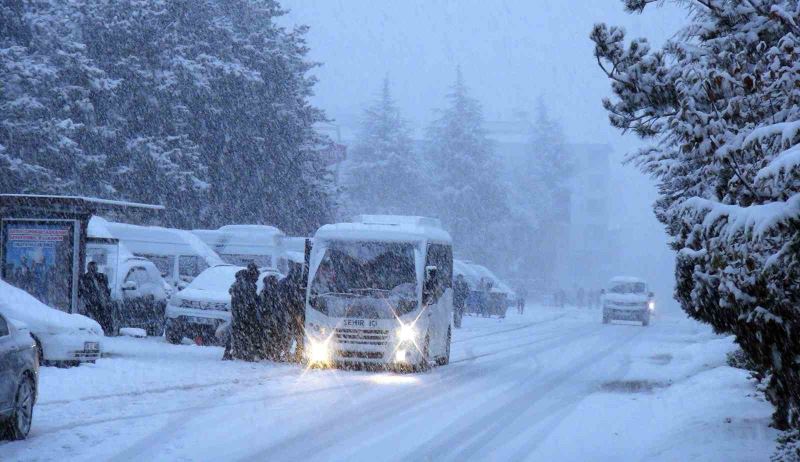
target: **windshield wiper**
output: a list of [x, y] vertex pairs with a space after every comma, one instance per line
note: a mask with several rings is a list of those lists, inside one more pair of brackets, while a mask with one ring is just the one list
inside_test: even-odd
[[364, 292], [375, 292], [388, 293], [392, 291], [388, 289], [374, 288], [360, 288], [356, 289], [351, 289], [351, 293]]
[[332, 295], [339, 296], [354, 297], [359, 296], [361, 295], [350, 292], [339, 292], [327, 291], [329, 292], [316, 293], [312, 295], [317, 296], [327, 296]]

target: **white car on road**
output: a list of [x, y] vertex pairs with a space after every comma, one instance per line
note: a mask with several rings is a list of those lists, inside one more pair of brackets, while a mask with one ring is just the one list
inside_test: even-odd
[[[165, 336], [168, 342], [175, 344], [180, 343], [185, 336], [204, 343], [208, 342], [213, 343], [216, 338], [215, 333], [220, 326], [230, 321], [231, 297], [228, 291], [235, 281], [235, 274], [244, 268], [239, 266], [231, 265], [217, 265], [204, 271], [193, 280], [188, 286], [171, 297], [166, 308], [166, 317]], [[274, 268], [261, 268], [259, 277], [258, 286], [259, 293], [263, 286], [263, 278], [270, 273], [280, 279], [284, 276]]]
[[649, 289], [647, 283], [643, 280], [635, 277], [619, 276], [611, 279], [610, 283], [603, 296], [603, 323], [608, 323], [612, 320], [640, 321], [644, 327], [649, 325], [651, 315], [655, 308], [654, 295]]
[[93, 320], [80, 314], [71, 314], [47, 306], [26, 292], [0, 280], [0, 312], [7, 318], [24, 323], [36, 343], [40, 361], [45, 364], [69, 365], [84, 362], [92, 362], [101, 357], [104, 334], [99, 324]]

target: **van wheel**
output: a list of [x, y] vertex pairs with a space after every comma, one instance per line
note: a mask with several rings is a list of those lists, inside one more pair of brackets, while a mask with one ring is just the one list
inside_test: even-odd
[[171, 344], [180, 344], [183, 338], [183, 332], [175, 327], [173, 323], [167, 323], [165, 330], [165, 337], [167, 341]]
[[642, 326], [648, 326], [649, 324], [650, 318], [649, 313], [642, 316]]
[[440, 366], [448, 365], [450, 360], [451, 340], [451, 330], [449, 327], [448, 330], [446, 342], [446, 346], [445, 355], [437, 360], [437, 364]]
[[34, 385], [32, 379], [26, 374], [23, 378], [18, 387], [15, 396], [13, 411], [9, 419], [6, 424], [5, 433], [6, 437], [12, 440], [22, 440], [26, 438], [30, 430], [33, 416], [33, 408], [35, 397]]

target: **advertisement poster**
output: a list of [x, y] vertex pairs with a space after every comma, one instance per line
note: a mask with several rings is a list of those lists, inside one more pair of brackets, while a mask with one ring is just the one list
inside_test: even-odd
[[47, 305], [66, 311], [70, 311], [72, 295], [72, 273], [74, 253], [73, 226], [72, 222], [3, 221], [3, 280], [26, 291]]

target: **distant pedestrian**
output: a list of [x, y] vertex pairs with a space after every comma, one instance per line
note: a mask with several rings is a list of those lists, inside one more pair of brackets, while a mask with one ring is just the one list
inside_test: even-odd
[[87, 272], [82, 275], [79, 281], [79, 295], [83, 303], [86, 315], [98, 322], [106, 335], [113, 335], [113, 322], [109, 283], [106, 275], [98, 271], [96, 262], [92, 261], [88, 265]]
[[269, 274], [263, 280], [264, 286], [260, 295], [260, 325], [262, 333], [261, 344], [266, 358], [273, 361], [280, 361], [284, 358], [288, 349], [287, 343], [288, 335], [288, 314], [285, 307], [280, 299], [279, 280], [275, 275]]
[[517, 291], [517, 304], [518, 314], [522, 315], [523, 313], [524, 315], [524, 309], [526, 301], [527, 291], [523, 288], [519, 288]]
[[464, 314], [466, 301], [469, 295], [469, 286], [464, 277], [463, 274], [458, 274], [454, 283], [453, 288], [454, 323], [455, 328], [461, 328], [463, 316]]
[[257, 282], [259, 274], [257, 266], [251, 263], [247, 268], [236, 273], [235, 280], [229, 291], [231, 295], [231, 320], [229, 341], [226, 345], [223, 359], [239, 359], [247, 361], [256, 361], [260, 356], [259, 339], [262, 334], [258, 320], [258, 305]]
[[[284, 335], [283, 345], [285, 346], [287, 358], [299, 362], [302, 360], [304, 343], [305, 301], [303, 274], [303, 265], [293, 263], [286, 277], [280, 281], [278, 289], [281, 304], [284, 308], [287, 320], [286, 331]], [[291, 347], [294, 343], [294, 351], [291, 353]]]

